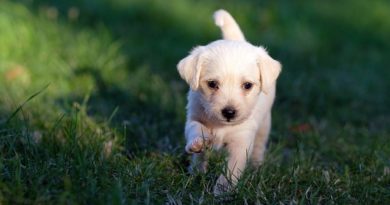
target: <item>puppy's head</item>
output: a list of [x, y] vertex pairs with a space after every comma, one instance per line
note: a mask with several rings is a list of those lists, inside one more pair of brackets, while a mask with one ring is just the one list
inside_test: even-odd
[[200, 46], [196, 48], [185, 58], [180, 61], [177, 67], [181, 76], [190, 86], [193, 91], [200, 93], [200, 102], [205, 111], [205, 113], [209, 118], [222, 124], [236, 124], [245, 120], [250, 114], [258, 99], [260, 92], [267, 93], [273, 86], [281, 70], [281, 66], [279, 62], [271, 58], [262, 47], [256, 47], [246, 42], [220, 40], [212, 43], [206, 46]]

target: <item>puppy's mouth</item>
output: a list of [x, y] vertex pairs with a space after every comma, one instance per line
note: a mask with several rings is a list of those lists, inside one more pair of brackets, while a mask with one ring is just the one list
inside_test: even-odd
[[225, 119], [224, 121], [227, 123], [231, 124], [236, 122], [239, 120], [233, 119]]
[[223, 124], [228, 125], [234, 125], [239, 124], [245, 120], [246, 119], [233, 118], [235, 119], [226, 119], [220, 120]]

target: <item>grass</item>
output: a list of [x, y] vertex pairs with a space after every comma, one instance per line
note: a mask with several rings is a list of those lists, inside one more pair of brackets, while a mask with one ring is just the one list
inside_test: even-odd
[[[387, 67], [390, 63], [390, 41], [387, 36], [390, 31], [390, 5], [386, 0], [373, 2], [345, 0], [337, 3], [313, 1], [224, 1], [140, 0], [124, 1], [58, 0], [14, 1], [2, 0], [0, 4], [0, 135], [0, 204], [211, 204], [216, 203], [261, 204], [390, 204], [390, 96], [390, 72]], [[184, 152], [183, 132], [187, 86], [178, 76], [175, 65], [193, 47], [219, 38], [220, 34], [211, 19], [212, 12], [222, 6], [236, 16], [251, 43], [266, 45], [272, 56], [283, 63], [283, 71], [278, 83], [278, 91], [273, 113], [273, 128], [265, 162], [259, 170], [247, 170], [238, 185], [237, 191], [226, 201], [212, 197], [212, 187], [224, 164], [221, 156], [213, 157], [211, 169], [204, 175], [187, 173], [188, 156]]]

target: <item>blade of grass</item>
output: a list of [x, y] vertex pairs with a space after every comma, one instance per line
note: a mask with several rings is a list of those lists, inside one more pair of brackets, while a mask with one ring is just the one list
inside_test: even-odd
[[6, 124], [8, 124], [22, 109], [26, 104], [40, 94], [49, 87], [50, 83], [49, 83], [40, 90], [32, 95], [25, 101], [20, 105], [18, 107], [10, 116], [6, 121]]

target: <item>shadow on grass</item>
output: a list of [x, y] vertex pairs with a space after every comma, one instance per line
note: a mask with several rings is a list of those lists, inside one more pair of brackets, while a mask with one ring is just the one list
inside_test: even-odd
[[[87, 98], [88, 109], [87, 113], [99, 121], [108, 121], [121, 132], [126, 136], [127, 146], [130, 150], [139, 149], [153, 150], [155, 148], [161, 151], [171, 152], [179, 146], [182, 134], [182, 130], [184, 119], [179, 115], [181, 114], [177, 107], [183, 107], [183, 100], [173, 94], [169, 102], [164, 104], [155, 90], [145, 90], [137, 92], [132, 92], [114, 84], [110, 84], [105, 81], [99, 69], [89, 68], [80, 68], [75, 70], [75, 75], [88, 75], [93, 77], [96, 87], [95, 91]], [[77, 102], [81, 102], [84, 100], [78, 97], [67, 96], [59, 101]], [[134, 72], [132, 77], [139, 79], [145, 77], [143, 71], [141, 74]], [[146, 96], [155, 96], [155, 98], [149, 98]]]

